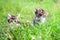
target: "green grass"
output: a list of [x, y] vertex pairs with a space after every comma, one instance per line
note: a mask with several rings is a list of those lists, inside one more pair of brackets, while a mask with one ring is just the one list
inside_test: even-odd
[[[0, 0], [0, 40], [33, 40], [34, 37], [35, 39], [36, 40], [60, 40], [60, 5], [57, 4], [59, 4], [58, 1], [59, 0]], [[41, 8], [49, 12], [50, 16], [49, 20], [44, 24], [42, 26], [41, 24], [37, 25], [35, 26], [37, 27], [33, 26], [27, 26], [27, 24], [32, 24], [33, 19], [35, 14], [34, 13], [36, 8]], [[19, 19], [21, 22], [25, 22], [24, 23], [21, 27], [20, 25], [18, 26], [14, 24], [12, 24], [10, 25], [7, 21], [8, 12], [10, 12], [10, 14], [12, 14], [16, 15], [20, 13], [21, 14], [21, 18], [20, 16]], [[26, 22], [29, 21], [29, 23]], [[12, 27], [14, 28], [11, 28]]]

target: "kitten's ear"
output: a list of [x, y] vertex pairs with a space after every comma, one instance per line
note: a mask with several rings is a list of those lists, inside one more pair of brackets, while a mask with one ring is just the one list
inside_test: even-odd
[[9, 15], [8, 13], [8, 17], [11, 17], [10, 13]]
[[41, 9], [39, 8], [35, 8], [36, 11]]
[[37, 8], [36, 9], [35, 7], [34, 12], [36, 12]]
[[44, 9], [40, 9], [43, 11], [44, 13]]
[[20, 13], [16, 16], [19, 17], [20, 17]]
[[37, 10], [37, 8], [35, 8], [35, 13]]
[[36, 12], [41, 9], [39, 8], [35, 8], [35, 12]]

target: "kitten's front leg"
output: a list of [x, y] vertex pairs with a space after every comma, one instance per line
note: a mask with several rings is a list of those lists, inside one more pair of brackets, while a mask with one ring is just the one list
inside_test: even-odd
[[43, 24], [46, 22], [46, 17], [40, 17], [40, 23]]

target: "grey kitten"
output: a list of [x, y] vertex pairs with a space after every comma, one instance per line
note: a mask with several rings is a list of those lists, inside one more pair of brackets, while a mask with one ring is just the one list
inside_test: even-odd
[[44, 11], [46, 10], [41, 9], [38, 8], [37, 10], [36, 8], [35, 15], [33, 22], [34, 26], [37, 22], [42, 24], [45, 23], [48, 15], [48, 12]]

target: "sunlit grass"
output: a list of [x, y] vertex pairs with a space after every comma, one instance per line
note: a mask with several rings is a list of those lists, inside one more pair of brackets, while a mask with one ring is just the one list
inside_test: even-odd
[[[32, 39], [39, 40], [60, 40], [60, 21], [59, 23], [60, 19], [59, 20], [60, 16], [60, 12], [59, 9], [60, 11], [60, 6], [58, 5], [56, 1], [50, 0], [51, 1], [47, 0], [48, 1], [44, 0], [43, 1], [35, 0], [24, 0], [26, 1], [22, 0], [1, 0], [0, 3], [0, 40], [34, 40]], [[35, 14], [34, 13], [36, 8], [42, 8], [47, 11], [49, 12], [50, 16], [48, 21], [44, 24], [43, 25], [39, 24], [35, 26], [33, 26], [32, 23], [33, 19]], [[20, 13], [21, 15], [19, 18], [20, 21], [24, 23], [23, 25], [19, 26], [18, 26], [15, 24], [9, 24], [7, 21], [8, 12], [10, 12], [10, 14], [12, 14], [16, 15]], [[30, 26], [26, 25], [29, 24], [32, 26]], [[27, 21], [28, 21], [28, 22], [27, 23]]]

